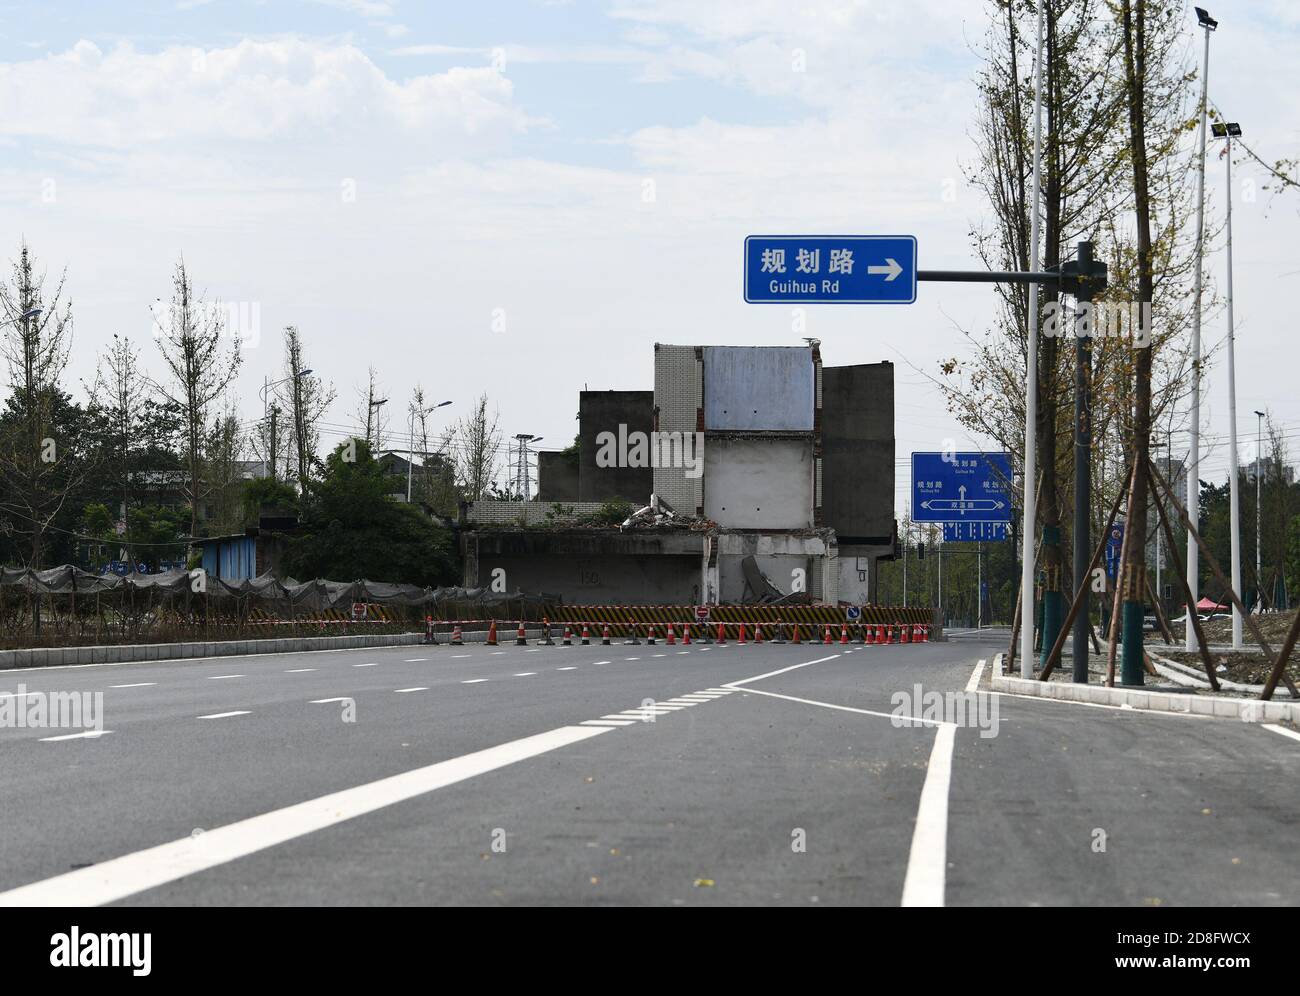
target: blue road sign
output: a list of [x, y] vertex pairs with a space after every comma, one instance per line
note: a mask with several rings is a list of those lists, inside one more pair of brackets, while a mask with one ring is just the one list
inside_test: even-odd
[[913, 452], [912, 457], [912, 519], [919, 522], [1010, 522], [1013, 505], [1010, 500], [1011, 470], [1010, 455], [1006, 453], [989, 453]]
[[1111, 581], [1116, 581], [1121, 554], [1125, 527], [1123, 522], [1115, 522], [1108, 537], [1105, 552], [1105, 558], [1106, 572]]
[[1007, 540], [1008, 522], [958, 521], [957, 522], [943, 522], [943, 537], [945, 542], [1000, 542]]
[[876, 304], [910, 304], [916, 300], [917, 244], [915, 236], [783, 236], [748, 236], [744, 249], [744, 300], [749, 303]]

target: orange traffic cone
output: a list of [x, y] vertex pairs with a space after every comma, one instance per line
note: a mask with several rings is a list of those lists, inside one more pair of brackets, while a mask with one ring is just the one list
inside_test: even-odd
[[[763, 642], [761, 622], [756, 621], [754, 625], [754, 638], [753, 643], [760, 644]], [[743, 637], [743, 625], [742, 627], [742, 639]]]
[[691, 643], [690, 626], [689, 622], [683, 624], [683, 637], [681, 641], [683, 645], [688, 645]]
[[725, 629], [725, 623], [718, 623], [717, 636], [717, 646], [726, 646]]
[[647, 645], [656, 645], [655, 627], [653, 623], [648, 624], [647, 640], [646, 641]]
[[673, 625], [670, 621], [667, 625], [666, 645], [676, 645], [675, 633]]
[[832, 642], [830, 626], [828, 624], [824, 626], [824, 633], [823, 644], [831, 644]]
[[463, 646], [462, 631], [460, 625], [458, 624], [453, 627], [452, 639], [450, 645], [455, 646]]
[[847, 625], [842, 623], [841, 628], [840, 640], [839, 641], [840, 645], [845, 645], [849, 643]]
[[524, 621], [520, 618], [517, 629], [517, 639], [516, 641], [518, 646], [526, 646], [527, 642]]
[[602, 645], [607, 646], [611, 645], [610, 632], [609, 623], [604, 623], [602, 633]]
[[563, 634], [562, 645], [567, 646], [572, 646], [572, 631], [570, 626], [566, 623]]
[[793, 625], [793, 630], [791, 644], [800, 644], [801, 642], [799, 629], [799, 625], [796, 621]]
[[590, 645], [590, 636], [588, 623], [584, 622], [582, 626], [581, 637], [581, 645]]
[[486, 640], [486, 645], [491, 646], [497, 646], [498, 644], [496, 625], [493, 619], [490, 623], [489, 629]]

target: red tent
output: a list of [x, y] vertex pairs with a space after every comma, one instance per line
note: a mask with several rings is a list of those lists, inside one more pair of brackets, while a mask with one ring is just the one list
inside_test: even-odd
[[1212, 612], [1227, 608], [1227, 602], [1220, 603], [1215, 602], [1203, 596], [1197, 604], [1197, 608], [1198, 612]]

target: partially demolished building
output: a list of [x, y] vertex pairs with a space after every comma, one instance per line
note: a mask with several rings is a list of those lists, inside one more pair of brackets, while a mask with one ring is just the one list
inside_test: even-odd
[[[895, 552], [893, 368], [889, 362], [824, 369], [816, 342], [796, 347], [655, 345], [653, 391], [581, 392], [578, 458], [539, 460], [538, 500], [526, 502], [477, 501], [464, 507], [464, 585], [554, 593], [569, 602], [612, 604], [713, 604], [787, 601], [867, 604], [875, 590], [876, 564]], [[610, 515], [620, 500], [629, 504], [631, 515]]]

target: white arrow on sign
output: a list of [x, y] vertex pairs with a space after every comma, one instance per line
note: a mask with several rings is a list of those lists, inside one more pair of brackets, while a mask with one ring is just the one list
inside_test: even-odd
[[903, 271], [903, 267], [900, 266], [894, 258], [886, 258], [886, 265], [868, 265], [867, 269], [868, 275], [886, 275], [886, 282], [890, 282], [897, 278]]

